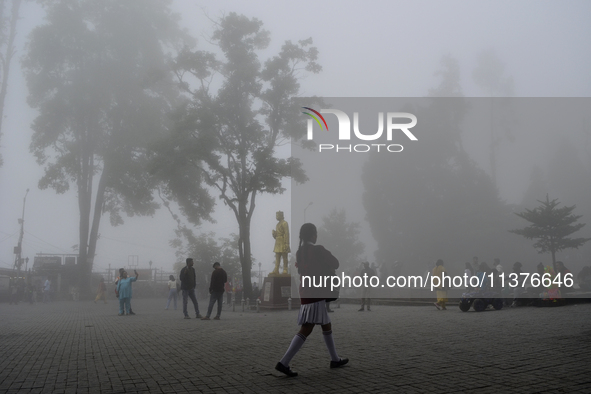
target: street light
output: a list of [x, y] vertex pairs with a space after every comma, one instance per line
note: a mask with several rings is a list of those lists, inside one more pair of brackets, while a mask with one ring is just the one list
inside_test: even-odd
[[261, 264], [260, 262], [258, 263], [259, 269], [259, 278], [258, 282], [259, 288], [262, 284], [262, 275], [261, 268]]
[[313, 206], [313, 202], [309, 202], [309, 203], [304, 209], [304, 223], [306, 223], [306, 211], [312, 204]]
[[22, 242], [24, 234], [24, 219], [26, 199], [27, 195], [28, 195], [29, 189], [27, 189], [24, 197], [23, 202], [22, 218], [18, 219], [18, 222], [21, 226], [20, 234], [18, 244], [18, 246], [14, 248], [15, 258], [15, 263], [14, 265], [17, 270], [17, 276], [19, 276], [20, 278], [21, 266], [23, 262], [21, 258], [22, 248]]

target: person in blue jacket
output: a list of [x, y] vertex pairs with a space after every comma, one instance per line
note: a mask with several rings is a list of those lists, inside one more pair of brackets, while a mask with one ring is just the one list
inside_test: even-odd
[[135, 277], [128, 277], [127, 271], [123, 270], [121, 274], [121, 277], [117, 285], [117, 291], [119, 298], [119, 316], [128, 315], [135, 315], [131, 310], [131, 306], [130, 301], [132, 297], [132, 282], [135, 282], [138, 278], [138, 272], [134, 269]]

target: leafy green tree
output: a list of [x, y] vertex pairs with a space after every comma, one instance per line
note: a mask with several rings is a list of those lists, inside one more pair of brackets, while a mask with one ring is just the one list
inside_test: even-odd
[[[301, 115], [297, 97], [300, 86], [298, 82], [303, 72], [318, 73], [321, 68], [316, 62], [318, 53], [310, 38], [297, 43], [285, 42], [278, 54], [263, 62], [258, 55], [269, 45], [270, 33], [263, 29], [261, 21], [231, 13], [217, 21], [211, 40], [221, 50], [222, 60], [218, 59], [215, 54], [202, 51], [183, 51], [176, 60], [176, 71], [182, 87], [192, 100], [176, 113], [176, 126], [168, 140], [168, 152], [177, 152], [166, 156], [167, 167], [181, 174], [199, 174], [234, 214], [239, 228], [238, 248], [245, 292], [248, 298], [251, 292], [251, 221], [256, 205], [256, 197], [261, 193], [279, 194], [285, 192], [281, 181], [288, 176], [299, 182], [307, 181], [300, 162], [291, 158], [277, 157], [277, 148], [287, 143], [289, 138], [298, 139], [304, 136], [305, 120]], [[181, 184], [170, 186], [184, 212], [190, 212], [196, 208], [192, 192]], [[161, 149], [158, 156], [163, 158]]]
[[[2, 127], [4, 116], [4, 111], [5, 101], [8, 90], [8, 80], [10, 72], [10, 66], [16, 51], [14, 47], [14, 42], [16, 35], [17, 22], [19, 18], [19, 11], [22, 0], [12, 0], [10, 3], [5, 0], [0, 0], [0, 89], [0, 139], [2, 135]], [[0, 167], [4, 163], [0, 153]]]
[[145, 153], [148, 142], [160, 135], [165, 126], [166, 116], [179, 95], [170, 70], [168, 53], [181, 43], [185, 36], [178, 26], [178, 17], [171, 12], [168, 1], [146, 0], [117, 1], [69, 0], [47, 1], [46, 23], [35, 28], [31, 34], [27, 53], [23, 60], [29, 91], [28, 102], [39, 113], [32, 126], [34, 133], [30, 147], [40, 165], [45, 165], [45, 174], [39, 182], [40, 189], [52, 188], [58, 193], [65, 193], [73, 182], [78, 195], [79, 221], [79, 259], [81, 288], [86, 288], [96, 248], [102, 214], [108, 211], [112, 225], [123, 224], [121, 213], [147, 215], [152, 214], [157, 206], [152, 197], [153, 181], [145, 173], [146, 162]]
[[528, 239], [535, 239], [534, 247], [540, 253], [551, 253], [553, 265], [556, 270], [556, 253], [562, 250], [573, 248], [578, 248], [588, 242], [591, 238], [569, 238], [570, 235], [578, 231], [586, 225], [583, 223], [576, 223], [583, 215], [574, 215], [573, 212], [576, 206], [567, 206], [559, 208], [557, 199], [549, 200], [548, 194], [545, 201], [537, 200], [542, 204], [534, 209], [529, 209], [515, 214], [531, 223], [531, 225], [522, 229], [509, 230], [510, 232], [523, 236]]
[[344, 209], [333, 209], [323, 219], [322, 225], [318, 229], [319, 242], [335, 255], [339, 260], [342, 269], [352, 268], [361, 262], [361, 257], [365, 250], [365, 244], [359, 240], [360, 230], [360, 224], [356, 222], [351, 222], [347, 221], [346, 212]]

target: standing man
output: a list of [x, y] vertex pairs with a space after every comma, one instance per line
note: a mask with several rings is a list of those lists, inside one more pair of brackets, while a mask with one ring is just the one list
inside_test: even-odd
[[224, 269], [221, 267], [219, 262], [215, 262], [213, 265], [214, 270], [213, 270], [210, 281], [209, 294], [210, 292], [210, 299], [207, 314], [202, 320], [210, 320], [210, 316], [212, 312], [214, 304], [217, 300], [217, 313], [213, 320], [220, 320], [220, 317], [222, 309], [223, 296], [224, 290], [224, 286], [227, 281], [227, 275]]
[[194, 306], [196, 318], [203, 318], [200, 314], [197, 300], [195, 295], [196, 279], [196, 273], [193, 267], [194, 263], [192, 258], [186, 258], [186, 266], [181, 270], [179, 278], [181, 281], [181, 286], [183, 301], [183, 311], [185, 319], [190, 319], [187, 308], [188, 298], [190, 298]]

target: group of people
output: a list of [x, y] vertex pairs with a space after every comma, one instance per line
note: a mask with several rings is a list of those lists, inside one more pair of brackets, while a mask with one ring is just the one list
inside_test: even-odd
[[[490, 279], [492, 273], [493, 277], [505, 276], [505, 287], [500, 286], [503, 282], [499, 279], [493, 286], [499, 287], [501, 291], [512, 289], [513, 299], [511, 307], [518, 307], [519, 300], [526, 290], [528, 286], [521, 283], [517, 286], [508, 286], [510, 274], [516, 274], [512, 277], [521, 278], [523, 264], [519, 262], [514, 262], [511, 273], [505, 273], [504, 267], [500, 263], [500, 258], [493, 258], [492, 268], [485, 262], [479, 262], [478, 257], [474, 256], [471, 263], [466, 261], [464, 272], [465, 276], [469, 277], [476, 276], [479, 280], [479, 286], [485, 288], [491, 287]], [[552, 267], [546, 266], [541, 262], [536, 266], [537, 273], [541, 278], [548, 273], [553, 280], [559, 273], [563, 281], [566, 274], [570, 274], [571, 272], [562, 261], [557, 261]], [[434, 304], [437, 309], [442, 310], [446, 310], [447, 294], [447, 288], [442, 284], [436, 288], [437, 300]], [[443, 260], [437, 260], [436, 265], [432, 272], [432, 276], [441, 278], [445, 270]], [[566, 285], [555, 286], [563, 291], [571, 290]], [[473, 288], [469, 283], [466, 290], [469, 290]], [[544, 287], [541, 281], [538, 287]]]
[[21, 301], [29, 302], [31, 304], [38, 302], [38, 294], [42, 294], [42, 302], [47, 303], [51, 301], [51, 282], [49, 278], [46, 278], [44, 282], [37, 280], [35, 284], [31, 283], [28, 279], [26, 282], [24, 278], [11, 278], [9, 286], [9, 304], [14, 304], [16, 305]]
[[[179, 277], [180, 283], [176, 281], [173, 275], [170, 275], [168, 283], [169, 295], [165, 309], [169, 308], [172, 300], [176, 311], [178, 291], [182, 292], [183, 304], [183, 313], [185, 319], [190, 319], [188, 311], [188, 300], [190, 299], [193, 304], [196, 318], [204, 320], [209, 320], [216, 301], [218, 305], [217, 313], [213, 319], [218, 321], [220, 318], [227, 275], [218, 261], [213, 264], [214, 271], [212, 273], [209, 290], [210, 296], [210, 300], [206, 316], [202, 316], [199, 311], [199, 305], [195, 294], [196, 282], [196, 273], [193, 267], [194, 263], [193, 258], [186, 258], [186, 265], [181, 271]], [[139, 274], [134, 269], [135, 277], [129, 277], [127, 271], [121, 268], [115, 282], [116, 287], [115, 292], [116, 296], [119, 300], [119, 316], [130, 315], [135, 315], [131, 306], [132, 290], [132, 283], [137, 281]], [[101, 300], [106, 304], [106, 286], [103, 278], [101, 278], [94, 303]]]
[[183, 314], [185, 319], [190, 319], [188, 311], [188, 300], [190, 299], [193, 304], [195, 312], [195, 317], [204, 320], [210, 320], [214, 307], [217, 301], [217, 313], [212, 320], [220, 320], [223, 301], [223, 296], [226, 289], [227, 278], [227, 274], [218, 261], [213, 264], [213, 271], [211, 277], [209, 289], [210, 298], [207, 313], [204, 317], [200, 314], [198, 302], [195, 294], [196, 284], [196, 272], [194, 268], [194, 260], [191, 258], [186, 258], [186, 265], [181, 271], [179, 277], [179, 281], [175, 280], [174, 276], [170, 275], [168, 284], [169, 294], [165, 309], [169, 309], [172, 300], [174, 303], [174, 309], [177, 310], [177, 302], [178, 292], [181, 291], [183, 302]]

